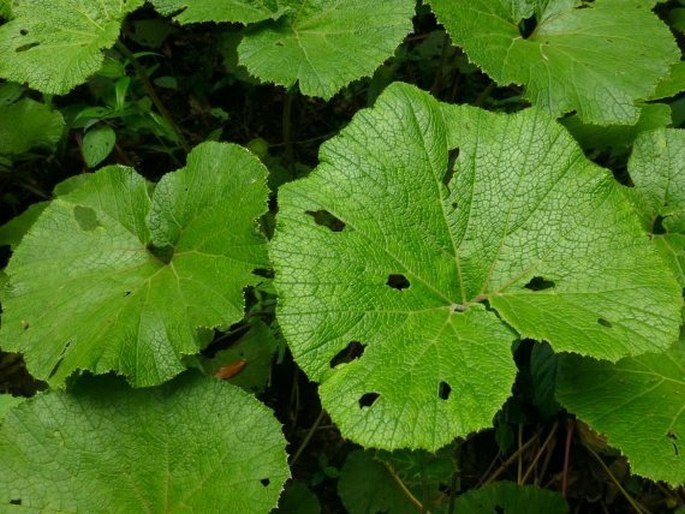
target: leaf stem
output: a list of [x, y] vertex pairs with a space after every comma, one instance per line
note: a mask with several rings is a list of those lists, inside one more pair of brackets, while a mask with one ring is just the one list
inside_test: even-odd
[[526, 481], [536, 465], [538, 461], [544, 452], [551, 441], [558, 427], [558, 421], [555, 422], [548, 436], [543, 443], [521, 480], [521, 484], [525, 484]]
[[421, 514], [432, 514], [426, 508], [414, 495], [408, 488], [393, 468], [389, 463], [384, 463], [387, 470], [396, 482], [402, 491], [412, 504], [418, 509]]
[[497, 470], [484, 481], [479, 486], [487, 485], [495, 480], [515, 461], [516, 461], [521, 454], [528, 449], [528, 448], [534, 441], [538, 439], [540, 432], [537, 432], [533, 437], [524, 444], [517, 449]]
[[287, 90], [286, 96], [284, 101], [282, 117], [282, 131], [283, 143], [285, 147], [285, 160], [291, 175], [291, 178], [294, 178], [294, 149], [292, 137], [292, 111], [294, 100], [297, 94], [298, 88], [297, 83]]
[[290, 465], [292, 467], [302, 454], [304, 450], [310, 441], [314, 433], [322, 421], [325, 414], [325, 411], [322, 409], [320, 413], [309, 430], [307, 434], [297, 450], [293, 456], [291, 460]]
[[175, 122], [171, 114], [157, 94], [144, 67], [139, 63], [135, 56], [122, 41], [118, 40], [116, 44], [117, 49], [130, 61], [133, 66], [136, 73], [139, 77], [145, 90], [160, 114], [169, 124], [177, 135], [180, 145], [187, 154], [190, 150], [190, 147], [178, 125]]

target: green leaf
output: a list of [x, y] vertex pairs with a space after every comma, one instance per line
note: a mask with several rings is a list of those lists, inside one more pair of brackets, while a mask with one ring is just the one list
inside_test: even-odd
[[95, 167], [108, 157], [116, 143], [116, 133], [109, 125], [89, 130], [84, 136], [81, 150], [84, 161], [89, 168]]
[[534, 486], [520, 486], [512, 482], [501, 481], [482, 488], [470, 491], [458, 497], [455, 503], [455, 512], [462, 514], [477, 514], [501, 512], [508, 514], [525, 514], [534, 513], [557, 514], [569, 514], [569, 508], [564, 498], [557, 493]]
[[287, 2], [280, 2], [276, 0], [214, 0], [210, 2], [203, 0], [152, 0], [152, 4], [161, 14], [168, 15], [175, 14], [174, 19], [180, 23], [219, 22], [230, 22], [247, 24], [280, 17], [287, 9], [278, 4]]
[[259, 234], [255, 220], [266, 210], [266, 170], [251, 153], [235, 145], [205, 142], [189, 154], [187, 167], [163, 177], [150, 197], [148, 184], [130, 168], [108, 167], [87, 178], [77, 188], [54, 199], [16, 249], [7, 269], [10, 280], [10, 293], [4, 304], [0, 346], [24, 353], [30, 373], [59, 387], [74, 370], [90, 370], [98, 374], [113, 370], [126, 376], [136, 386], [156, 385], [183, 371], [182, 356], [195, 353], [208, 342], [203, 335], [208, 328], [229, 326], [243, 317], [243, 288], [260, 280], [251, 270], [268, 266], [264, 238]]
[[660, 480], [675, 485], [685, 484], [685, 390], [685, 341], [680, 341], [674, 347], [662, 354], [648, 354], [633, 358], [626, 358], [615, 364], [571, 355], [561, 356], [557, 387], [557, 397], [564, 407], [578, 416], [596, 430], [607, 436], [609, 444], [621, 450], [629, 460], [633, 472], [653, 480]]
[[681, 307], [680, 288], [646, 238], [631, 205], [609, 173], [588, 161], [570, 135], [550, 117], [532, 109], [513, 115], [499, 115], [473, 108], [440, 104], [429, 95], [408, 85], [394, 84], [379, 97], [374, 108], [360, 112], [339, 136], [322, 145], [319, 166], [308, 178], [281, 187], [277, 232], [271, 246], [280, 301], [279, 322], [297, 361], [310, 378], [321, 383], [319, 390], [324, 407], [345, 436], [366, 446], [438, 449], [456, 437], [487, 427], [509, 394], [515, 373], [510, 348], [518, 336], [549, 341], [553, 348], [611, 359], [668, 347], [677, 339]]
[[0, 426], [4, 418], [11, 409], [16, 406], [20, 404], [27, 399], [23, 397], [16, 397], [9, 394], [0, 394]]
[[21, 509], [34, 512], [181, 512], [268, 513], [275, 504], [289, 473], [281, 428], [272, 413], [250, 395], [237, 388], [214, 380], [185, 375], [159, 388], [130, 390], [118, 379], [100, 377], [81, 382], [73, 395], [57, 392], [43, 394], [13, 409], [0, 427], [0, 505], [21, 501]]
[[62, 137], [66, 123], [59, 111], [54, 111], [46, 105], [27, 98], [9, 105], [0, 105], [0, 155], [9, 156], [16, 156], [35, 148], [52, 148]]
[[317, 497], [308, 489], [306, 485], [299, 481], [295, 481], [286, 487], [285, 491], [281, 498], [276, 514], [321, 514], [321, 507]]
[[[668, 28], [650, 10], [652, 2], [640, 0], [597, 0], [593, 2], [533, 0], [523, 3], [518, 0], [476, 0], [465, 2], [449, 0], [429, 0], [438, 18], [447, 29], [455, 44], [462, 46], [470, 58], [501, 85], [513, 83], [525, 85], [527, 99], [556, 116], [576, 109], [583, 122], [600, 125], [616, 124], [629, 125], [637, 122], [639, 114], [637, 101], [649, 98], [660, 78], [667, 74], [671, 64], [679, 60], [680, 53]], [[535, 27], [529, 36], [526, 30], [534, 23]], [[521, 23], [533, 15], [535, 22]]]
[[680, 61], [672, 66], [669, 75], [662, 79], [651, 98], [654, 99], [660, 99], [674, 96], [683, 91], [685, 91], [685, 61]]
[[351, 81], [370, 75], [386, 59], [391, 56], [403, 37], [411, 31], [415, 4], [414, 0], [377, 0], [371, 3], [366, 0], [333, 1], [329, 0], [288, 0], [281, 3], [293, 9], [286, 15], [276, 21], [267, 22], [248, 30], [238, 49], [241, 62], [254, 76], [289, 88], [299, 81], [299, 89], [303, 94], [328, 99]]
[[24, 236], [49, 204], [49, 202], [45, 201], [30, 205], [25, 211], [0, 227], [0, 246], [7, 245], [14, 249], [20, 243]]
[[637, 136], [641, 133], [669, 126], [672, 122], [671, 115], [671, 110], [668, 105], [660, 103], [645, 104], [641, 109], [639, 121], [634, 125], [624, 125], [602, 126], [583, 123], [579, 116], [575, 115], [559, 120], [572, 134], [584, 149], [601, 150], [609, 148], [616, 153], [625, 153], [634, 142]]
[[662, 129], [640, 135], [636, 141], [628, 166], [629, 174], [635, 186], [631, 191], [634, 203], [653, 242], [665, 258], [680, 281], [681, 286], [685, 288], [685, 131], [678, 129]]
[[260, 321], [255, 321], [249, 332], [234, 345], [228, 349], [220, 352], [212, 359], [208, 359], [203, 368], [213, 374], [222, 368], [240, 361], [244, 361], [244, 368], [236, 375], [228, 380], [233, 384], [253, 393], [262, 393], [270, 380], [272, 363], [273, 358], [279, 347], [279, 342], [274, 336], [270, 327]]
[[81, 0], [26, 0], [13, 3], [12, 20], [0, 27], [0, 77], [22, 83], [27, 81], [29, 86], [45, 93], [64, 94], [85, 81], [101, 68], [104, 58], [102, 50], [111, 47], [119, 36], [121, 22], [127, 14], [143, 4], [143, 0], [102, 0], [95, 2], [85, 2]]
[[370, 453], [359, 450], [355, 450], [349, 454], [343, 467], [338, 484], [338, 493], [349, 514], [374, 514], [380, 512], [384, 512], [388, 514], [416, 514], [417, 510], [415, 506], [411, 504], [399, 486], [382, 463], [374, 460]]

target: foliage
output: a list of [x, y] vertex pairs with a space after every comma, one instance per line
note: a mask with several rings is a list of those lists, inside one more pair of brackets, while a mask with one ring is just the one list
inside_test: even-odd
[[683, 64], [685, 0], [216, 0], [58, 0], [0, 0], [0, 491], [0, 511], [82, 512], [390, 513], [547, 512], [676, 514], [685, 506], [683, 289], [685, 285], [685, 74]]

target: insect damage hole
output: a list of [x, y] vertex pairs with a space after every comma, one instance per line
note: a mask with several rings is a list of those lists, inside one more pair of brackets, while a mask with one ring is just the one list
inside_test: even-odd
[[362, 395], [358, 401], [360, 409], [371, 407], [377, 400], [380, 396], [380, 394], [375, 392], [370, 392]]
[[556, 284], [554, 281], [548, 280], [540, 276], [535, 276], [523, 287], [533, 291], [541, 291], [549, 289], [554, 288]]
[[456, 161], [459, 155], [459, 148], [455, 148], [450, 150], [448, 156], [448, 165], [445, 173], [442, 179], [442, 181], [445, 186], [449, 186], [450, 182], [451, 182], [455, 172]]
[[341, 232], [345, 229], [346, 225], [344, 222], [326, 210], [321, 209], [321, 210], [312, 211], [310, 210], [304, 212], [313, 218], [316, 224], [327, 227], [329, 229], [333, 232]]
[[357, 341], [351, 341], [346, 347], [335, 355], [330, 361], [330, 368], [334, 368], [343, 363], [348, 363], [360, 358], [363, 354], [366, 346]]
[[441, 381], [439, 385], [438, 391], [438, 395], [441, 400], [447, 400], [451, 394], [452, 390], [451, 386], [446, 382], [445, 381]]
[[597, 321], [600, 325], [607, 328], [611, 328], [613, 326], [611, 322], [604, 318], [599, 318]]
[[264, 478], [260, 480], [260, 482], [262, 486], [266, 487], [270, 485], [270, 479], [268, 478]]
[[519, 32], [523, 39], [527, 39], [531, 37], [538, 25], [537, 19], [534, 15], [530, 17], [522, 20], [521, 20], [518, 25]]
[[406, 276], [402, 274], [390, 274], [385, 284], [391, 287], [400, 291], [401, 291], [410, 287], [410, 283]]

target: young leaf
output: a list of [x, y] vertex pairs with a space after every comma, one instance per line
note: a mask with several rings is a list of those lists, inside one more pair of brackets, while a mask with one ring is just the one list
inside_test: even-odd
[[118, 379], [103, 377], [82, 381], [73, 395], [57, 392], [43, 394], [14, 408], [0, 425], [0, 504], [7, 510], [13, 503], [30, 512], [182, 512], [268, 513], [275, 505], [289, 473], [281, 428], [271, 412], [251, 396], [237, 388], [211, 379], [185, 375], [159, 388], [131, 390]]
[[626, 358], [614, 364], [573, 355], [561, 355], [557, 386], [557, 397], [564, 406], [595, 429], [608, 437], [609, 444], [621, 450], [629, 460], [633, 472], [656, 481], [665, 481], [675, 486], [685, 484], [685, 381], [685, 341], [680, 341], [674, 347], [662, 354], [648, 354], [633, 358]]
[[685, 287], [685, 131], [677, 129], [661, 129], [640, 135], [636, 141], [628, 166], [630, 176], [635, 186], [631, 191], [636, 210], [639, 212], [646, 230], [650, 233], [653, 242], [670, 264], [673, 271], [679, 278], [681, 286]]
[[287, 8], [279, 7], [279, 0], [214, 0], [210, 2], [203, 0], [152, 0], [152, 4], [161, 14], [168, 15], [175, 14], [174, 19], [180, 23], [219, 22], [230, 22], [247, 24], [280, 17]]
[[534, 486], [520, 486], [512, 482], [500, 481], [479, 489], [472, 490], [458, 497], [455, 503], [455, 512], [462, 514], [482, 514], [487, 512], [513, 514], [543, 513], [548, 514], [569, 514], [569, 508], [564, 498], [557, 493]]
[[279, 321], [297, 362], [313, 380], [319, 381], [322, 403], [345, 436], [365, 445], [383, 448], [414, 447], [436, 449], [456, 437], [490, 426], [493, 417], [509, 394], [516, 370], [509, 350], [517, 335], [550, 342], [552, 348], [616, 360], [626, 355], [667, 348], [677, 339], [681, 307], [680, 288], [645, 236], [634, 211], [610, 173], [589, 162], [567, 132], [548, 116], [532, 109], [508, 117], [472, 108], [444, 105], [411, 86], [396, 84], [385, 90], [373, 108], [359, 113], [340, 135], [322, 146], [319, 166], [308, 178], [283, 186], [279, 198], [279, 222], [271, 249], [280, 301]]
[[514, 0], [475, 0], [464, 2], [449, 0], [429, 0], [439, 20], [444, 24], [455, 44], [462, 46], [470, 58], [501, 85], [514, 83], [526, 86], [526, 96], [536, 105], [555, 115], [575, 110], [584, 122], [599, 125], [631, 125], [638, 121], [639, 111], [636, 102], [650, 97], [660, 79], [668, 73], [670, 65], [679, 60], [680, 53], [668, 28], [650, 10], [654, 2], [639, 0], [597, 0], [592, 2], [575, 0], [533, 0], [525, 2]]
[[9, 105], [0, 105], [0, 155], [7, 156], [16, 156], [35, 148], [52, 148], [61, 139], [65, 126], [65, 122], [60, 112], [54, 111], [44, 104], [25, 98]]
[[7, 269], [10, 280], [10, 295], [3, 304], [3, 323], [0, 332], [2, 349], [24, 352], [30, 373], [59, 387], [75, 369], [104, 373], [110, 370], [126, 375], [134, 386], [160, 384], [183, 370], [182, 355], [196, 353], [205, 343], [198, 329], [231, 325], [243, 316], [243, 288], [259, 279], [251, 270], [268, 266], [264, 241], [254, 221], [266, 210], [266, 170], [254, 156], [236, 144], [204, 143], [189, 153], [187, 167], [163, 177], [150, 198], [148, 184], [130, 168], [106, 167], [82, 182], [80, 187], [53, 200], [16, 249]]
[[108, 157], [116, 143], [116, 132], [109, 126], [103, 126], [103, 127], [91, 129], [84, 136], [81, 150], [84, 161], [89, 168], [95, 167]]
[[12, 20], [0, 27], [0, 77], [22, 83], [27, 81], [29, 86], [42, 92], [53, 94], [64, 94], [99, 70], [104, 60], [102, 50], [111, 47], [118, 37], [121, 23], [125, 16], [143, 4], [143, 0], [100, 0], [96, 2], [85, 2], [81, 0], [26, 0], [12, 5]]
[[258, 78], [288, 87], [299, 81], [299, 89], [303, 94], [328, 99], [351, 81], [370, 75], [386, 59], [390, 57], [404, 36], [411, 31], [415, 2], [411, 0], [377, 0], [371, 3], [367, 0], [310, 0], [285, 0], [280, 4], [291, 8], [287, 15], [276, 21], [267, 22], [247, 30], [244, 38], [239, 47], [240, 62]]

